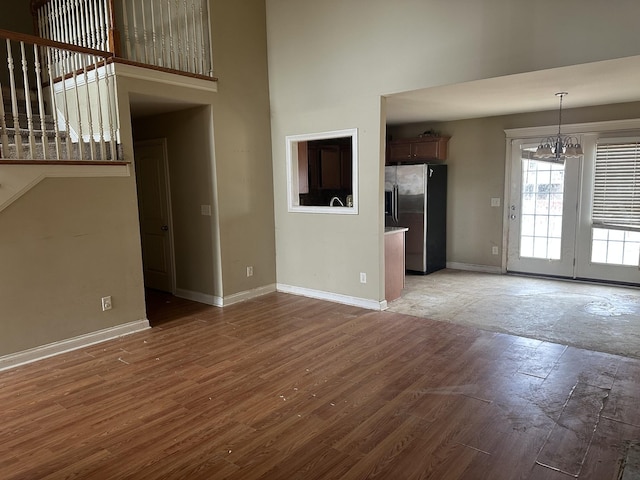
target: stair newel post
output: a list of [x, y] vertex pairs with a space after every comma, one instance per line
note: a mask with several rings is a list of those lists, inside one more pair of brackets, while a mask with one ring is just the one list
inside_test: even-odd
[[[54, 80], [53, 73], [53, 67], [51, 57], [51, 48], [47, 47], [46, 49], [47, 55], [47, 66], [49, 82], [49, 87], [51, 95], [51, 105], [53, 121], [53, 125], [55, 140], [56, 160], [60, 160], [62, 157], [61, 153], [60, 130], [58, 119], [58, 114]], [[64, 90], [64, 79], [62, 84]]]
[[[94, 66], [96, 90], [97, 108], [98, 124], [99, 134], [100, 156], [100, 160], [106, 160], [105, 133], [104, 131], [103, 112], [102, 106], [103, 98], [100, 86], [100, 69], [98, 61], [96, 59]], [[105, 98], [109, 99], [109, 95], [108, 91]], [[105, 65], [104, 73], [106, 77], [106, 63]]]
[[12, 48], [10, 40], [6, 38], [7, 52], [7, 63], [9, 72], [9, 76], [11, 99], [12, 114], [14, 129], [14, 142], [16, 146], [16, 150], [17, 158], [22, 158], [22, 141], [20, 133], [18, 106], [17, 95], [15, 81], [14, 63], [13, 59]]
[[42, 146], [43, 159], [49, 159], [49, 147], [47, 134], [46, 117], [44, 102], [42, 83], [42, 74], [40, 58], [40, 51], [37, 45], [34, 45], [34, 56], [35, 76], [37, 92], [40, 123]]
[[[107, 14], [107, 18], [108, 26], [107, 30], [108, 34], [108, 50], [116, 57], [122, 57], [122, 48], [120, 35], [120, 31], [117, 26], [115, 8], [115, 0], [104, 0], [104, 9]], [[125, 12], [124, 18], [126, 18], [126, 14]]]

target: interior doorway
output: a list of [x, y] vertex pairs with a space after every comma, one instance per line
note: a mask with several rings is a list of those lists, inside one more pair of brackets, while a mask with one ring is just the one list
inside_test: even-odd
[[173, 230], [171, 209], [169, 171], [166, 139], [151, 140], [135, 142], [134, 147], [136, 179], [142, 248], [144, 283], [145, 287], [164, 292], [175, 293], [175, 265], [173, 243]]

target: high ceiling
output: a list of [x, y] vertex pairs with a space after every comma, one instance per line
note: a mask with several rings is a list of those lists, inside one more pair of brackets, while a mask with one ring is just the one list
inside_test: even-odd
[[625, 58], [507, 76], [395, 94], [387, 96], [387, 124], [439, 121], [447, 121], [528, 112], [553, 110], [558, 108], [558, 99], [554, 93], [564, 91], [569, 93], [563, 101], [563, 109], [635, 101], [640, 101], [640, 56]]

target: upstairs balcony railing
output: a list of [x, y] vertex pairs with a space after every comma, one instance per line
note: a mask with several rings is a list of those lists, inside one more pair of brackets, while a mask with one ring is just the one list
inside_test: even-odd
[[33, 0], [31, 6], [38, 35], [47, 39], [93, 49], [109, 51], [117, 57], [138, 63], [208, 77], [213, 77], [210, 41], [208, 0]]
[[0, 29], [0, 55], [6, 62], [0, 61], [0, 159], [19, 160], [48, 160], [109, 161], [122, 159], [119, 143], [119, 126], [115, 96], [115, 84], [110, 52], [70, 45]]

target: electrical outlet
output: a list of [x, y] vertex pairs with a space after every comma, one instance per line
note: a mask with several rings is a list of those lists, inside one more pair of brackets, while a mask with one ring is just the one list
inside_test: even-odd
[[367, 283], [367, 280], [366, 273], [362, 272], [360, 272], [360, 283], [365, 284]]
[[246, 273], [247, 277], [249, 277], [253, 276], [253, 266], [247, 266], [246, 269]]
[[107, 297], [102, 297], [101, 302], [102, 307], [102, 311], [106, 311], [112, 309], [112, 300], [111, 296], [105, 296]]
[[492, 253], [493, 255], [497, 255], [499, 254], [499, 250], [498, 246], [493, 246], [492, 249]]

